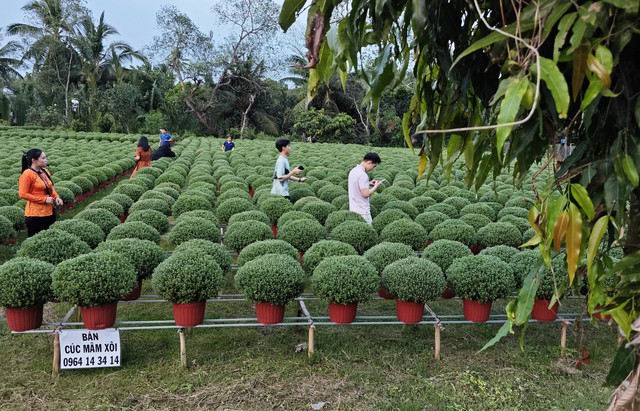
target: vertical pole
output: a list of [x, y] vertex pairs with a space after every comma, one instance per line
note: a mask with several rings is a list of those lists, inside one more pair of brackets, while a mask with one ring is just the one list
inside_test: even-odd
[[310, 359], [313, 355], [314, 351], [314, 344], [315, 340], [314, 336], [315, 332], [315, 327], [316, 326], [312, 325], [309, 327], [308, 348], [308, 356]]
[[568, 323], [565, 321], [562, 322], [561, 341], [561, 355], [563, 356], [565, 355], [566, 347], [566, 341], [567, 329]]
[[434, 358], [437, 362], [441, 360], [441, 328], [442, 328], [440, 324], [436, 324], [435, 327], [435, 334], [434, 349], [435, 353], [434, 354]]
[[181, 366], [184, 370], [185, 369], [187, 368], [187, 364], [186, 343], [185, 332], [184, 328], [180, 328], [178, 331], [180, 339], [180, 358]]
[[53, 358], [52, 373], [52, 377], [58, 376], [60, 369], [60, 336], [58, 332], [53, 332]]

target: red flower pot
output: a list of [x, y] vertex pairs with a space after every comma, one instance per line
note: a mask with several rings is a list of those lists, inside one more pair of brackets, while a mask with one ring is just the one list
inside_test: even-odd
[[173, 303], [173, 312], [176, 325], [183, 327], [194, 327], [202, 323], [204, 320], [206, 305], [206, 300], [202, 301], [187, 303]]
[[253, 198], [255, 193], [254, 189], [251, 187], [250, 186], [249, 191], [250, 197]]
[[115, 323], [117, 310], [117, 302], [101, 306], [87, 307], [80, 307], [82, 318], [86, 329], [93, 330], [98, 330], [112, 327]]
[[278, 228], [277, 225], [272, 225], [272, 227], [271, 227], [274, 237], [278, 238], [277, 237]]
[[121, 216], [119, 216], [119, 219], [121, 223], [124, 223], [126, 220], [128, 216], [128, 213], [125, 213]]
[[5, 313], [9, 329], [13, 331], [20, 332], [38, 328], [42, 325], [43, 317], [43, 305], [37, 305], [23, 308], [6, 308]]
[[442, 292], [441, 297], [441, 298], [446, 299], [450, 299], [454, 297], [455, 297], [455, 292], [447, 286], [446, 286], [444, 291]]
[[262, 324], [276, 324], [282, 322], [284, 318], [285, 305], [274, 305], [268, 302], [264, 302], [260, 303], [256, 303], [255, 306], [257, 317], [258, 322]]
[[397, 316], [398, 320], [406, 324], [416, 324], [423, 320], [422, 319], [424, 312], [424, 303], [419, 303], [396, 300], [396, 306]]
[[381, 285], [379, 289], [378, 295], [382, 298], [390, 300], [392, 300], [396, 298], [392, 295]]
[[476, 245], [469, 246], [469, 248], [474, 255], [478, 255], [483, 248], [478, 244], [474, 244]]
[[463, 302], [464, 317], [469, 321], [474, 322], [486, 322], [489, 318], [491, 310], [492, 301], [482, 303], [472, 300], [468, 300], [464, 299]]
[[[599, 312], [595, 313], [593, 313], [592, 316], [597, 319], [603, 321], [608, 321], [612, 318], [611, 317], [610, 315], [604, 315], [604, 316]], [[604, 307], [600, 305], [596, 305], [594, 308], [597, 310], [599, 310], [603, 308]]]
[[329, 302], [329, 312], [330, 320], [335, 323], [342, 324], [347, 324], [351, 323], [355, 320], [357, 309], [357, 303], [347, 304], [346, 305]]
[[142, 280], [143, 279], [139, 278], [136, 284], [129, 294], [128, 294], [121, 298], [121, 301], [131, 301], [136, 300], [140, 297], [141, 293], [142, 284]]
[[548, 308], [551, 300], [543, 300], [535, 299], [533, 309], [531, 315], [532, 318], [540, 322], [549, 322], [553, 321], [557, 318], [558, 308], [559, 304], [556, 302], [551, 309]]
[[302, 266], [303, 264], [303, 260], [304, 252], [301, 251], [299, 254], [299, 260], [298, 260], [300, 265]]
[[16, 238], [10, 238], [3, 241], [3, 244], [7, 245], [11, 245], [16, 244], [17, 240]]

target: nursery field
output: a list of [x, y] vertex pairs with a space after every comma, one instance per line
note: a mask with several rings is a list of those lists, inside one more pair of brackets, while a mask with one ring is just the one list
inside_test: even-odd
[[[483, 351], [479, 351], [501, 326], [500, 322], [470, 323], [463, 319], [463, 300], [490, 301], [491, 320], [500, 319], [506, 303], [538, 260], [538, 251], [519, 247], [534, 235], [526, 217], [533, 202], [532, 184], [545, 193], [549, 175], [545, 169], [533, 182], [534, 170], [518, 185], [506, 174], [473, 190], [465, 187], [464, 165], [456, 161], [450, 170], [435, 169], [429, 181], [417, 179], [417, 162], [410, 150], [293, 142], [289, 163], [304, 166], [305, 183], [290, 182], [291, 201], [270, 194], [277, 151], [271, 141], [240, 141], [229, 155], [220, 151], [222, 140], [200, 137], [182, 139], [173, 148], [177, 158], [158, 160], [129, 179], [137, 136], [2, 129], [0, 135], [6, 147], [0, 155], [0, 263], [0, 305], [15, 308], [44, 304], [44, 330], [59, 322], [72, 307], [98, 306], [113, 303], [141, 285], [142, 299], [118, 302], [116, 327], [125, 322], [174, 320], [172, 305], [207, 300], [206, 320], [256, 318], [256, 302], [286, 304], [286, 318], [298, 316], [294, 299], [302, 294], [312, 315], [323, 319], [315, 329], [315, 351], [308, 357], [309, 326], [254, 325], [228, 328], [193, 328], [186, 331], [187, 369], [181, 367], [178, 329], [121, 330], [122, 363], [120, 368], [64, 371], [52, 378], [53, 338], [48, 334], [12, 334], [3, 318], [0, 322], [0, 368], [0, 409], [355, 409], [466, 410], [485, 409], [596, 410], [606, 408], [613, 390], [602, 386], [618, 344], [614, 325], [586, 317], [580, 286], [561, 291], [560, 316], [570, 321], [565, 352], [560, 349], [561, 322], [530, 322], [521, 350], [518, 333]], [[27, 240], [17, 188], [21, 153], [34, 146], [47, 152], [55, 188], [67, 205], [51, 228]], [[348, 211], [347, 174], [369, 150], [377, 151], [383, 161], [370, 175], [386, 182], [371, 198], [373, 225]], [[395, 301], [378, 297], [378, 293], [427, 306], [441, 317], [461, 320], [441, 328], [441, 360], [434, 360], [436, 327], [428, 324], [413, 325], [397, 322]], [[327, 314], [329, 302], [343, 305], [357, 302], [357, 318], [392, 318], [393, 325], [332, 325]], [[549, 301], [565, 268], [560, 257], [553, 260], [554, 271], [542, 269], [537, 299]], [[240, 294], [247, 298], [223, 302], [215, 297]], [[83, 321], [77, 312], [70, 321]]]

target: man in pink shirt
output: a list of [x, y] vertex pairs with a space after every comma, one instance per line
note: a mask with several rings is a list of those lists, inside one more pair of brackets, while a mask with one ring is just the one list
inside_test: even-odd
[[361, 163], [355, 166], [350, 172], [348, 178], [349, 210], [361, 215], [368, 224], [372, 224], [372, 219], [370, 211], [369, 197], [376, 191], [381, 182], [376, 180], [370, 181], [367, 173], [373, 170], [377, 165], [381, 163], [381, 159], [377, 153], [369, 152], [364, 157]]

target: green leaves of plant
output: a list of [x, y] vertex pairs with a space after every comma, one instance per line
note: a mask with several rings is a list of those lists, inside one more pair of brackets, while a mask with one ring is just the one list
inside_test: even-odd
[[[541, 79], [546, 85], [552, 95], [556, 105], [556, 110], [560, 118], [566, 118], [567, 116], [570, 100], [567, 82], [564, 76], [553, 61], [543, 57], [539, 57], [541, 74], [540, 72]], [[531, 67], [534, 74], [537, 69], [535, 65]]]
[[285, 0], [282, 7], [279, 17], [279, 24], [282, 29], [286, 32], [291, 25], [295, 22], [297, 13], [301, 11], [305, 4], [307, 0]]
[[[505, 90], [505, 96], [500, 105], [500, 111], [498, 115], [498, 124], [511, 123], [515, 121], [515, 118], [520, 108], [520, 104], [530, 84], [528, 78], [523, 77], [512, 82]], [[497, 150], [499, 158], [501, 158], [502, 147], [513, 129], [513, 126], [504, 126], [498, 128], [496, 132], [497, 138]]]
[[605, 384], [608, 386], [618, 386], [624, 381], [635, 366], [636, 356], [635, 348], [627, 348], [623, 345], [618, 350], [614, 359], [610, 370], [606, 378]]

